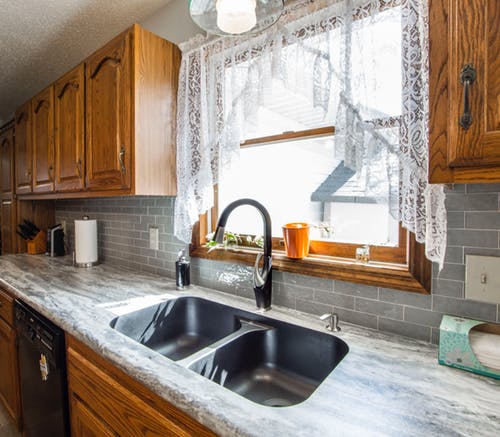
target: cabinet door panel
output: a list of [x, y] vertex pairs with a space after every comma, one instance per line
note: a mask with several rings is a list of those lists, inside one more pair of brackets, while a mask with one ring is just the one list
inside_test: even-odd
[[53, 87], [50, 86], [34, 98], [32, 104], [32, 120], [33, 132], [32, 136], [33, 146], [33, 192], [49, 192], [54, 190], [54, 146], [53, 141], [54, 119], [54, 102]]
[[18, 428], [20, 425], [20, 407], [19, 382], [17, 360], [16, 337], [15, 330], [1, 319], [0, 320], [0, 400]]
[[15, 232], [16, 224], [16, 213], [15, 200], [2, 199], [1, 204], [1, 220], [2, 250], [2, 254], [9, 254], [16, 253], [17, 246], [16, 244], [17, 240]]
[[14, 159], [14, 138], [12, 129], [9, 129], [0, 136], [0, 172], [1, 194], [2, 199], [11, 199], [13, 194]]
[[[496, 0], [472, 0], [465, 2], [461, 0], [454, 0], [450, 2], [449, 27], [449, 55], [451, 60], [449, 68], [450, 115], [449, 122], [448, 162], [451, 167], [483, 166], [500, 164], [500, 41], [498, 37], [500, 30], [500, 2]], [[467, 88], [463, 75], [468, 65], [474, 67], [475, 77]], [[466, 110], [466, 94], [468, 94], [470, 109], [470, 127], [460, 121]]]
[[71, 431], [73, 437], [111, 437], [116, 436], [98, 417], [94, 415], [78, 397], [75, 393], [70, 392], [71, 414]]
[[131, 34], [128, 32], [116, 38], [103, 48], [90, 57], [86, 63], [86, 131], [87, 135], [86, 164], [86, 187], [92, 189], [129, 189], [131, 185], [131, 128], [132, 124], [131, 71]]
[[15, 169], [16, 193], [19, 194], [31, 193], [32, 189], [32, 143], [31, 114], [31, 101], [25, 104], [16, 111], [15, 118]]
[[68, 73], [55, 83], [54, 92], [55, 106], [54, 110], [55, 116], [55, 142], [55, 191], [69, 191], [80, 190], [84, 188], [84, 100], [84, 68], [83, 64]]

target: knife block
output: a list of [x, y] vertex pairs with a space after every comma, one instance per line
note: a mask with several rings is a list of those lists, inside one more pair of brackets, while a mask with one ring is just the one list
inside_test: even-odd
[[27, 241], [27, 254], [42, 254], [46, 252], [47, 246], [47, 242], [46, 231], [40, 230], [33, 239], [34, 240]]

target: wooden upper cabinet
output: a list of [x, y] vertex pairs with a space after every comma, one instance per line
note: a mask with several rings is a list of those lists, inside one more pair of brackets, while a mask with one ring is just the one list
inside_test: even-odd
[[25, 199], [72, 197], [91, 197], [103, 195], [177, 195], [175, 131], [178, 76], [181, 56], [180, 51], [175, 45], [143, 29], [136, 24], [114, 39], [21, 108], [16, 112], [16, 192]]
[[135, 25], [88, 58], [86, 65], [86, 187], [91, 190], [122, 190], [128, 194], [147, 195], [176, 195], [176, 175], [175, 118], [180, 51], [175, 45]]
[[66, 74], [54, 84], [54, 119], [55, 124], [54, 133], [55, 160], [54, 164], [55, 172], [55, 191], [75, 191], [84, 189], [85, 153], [85, 139], [84, 135], [85, 123], [85, 114], [84, 110], [85, 100], [85, 90], [84, 65], [82, 64]]
[[15, 116], [15, 170], [16, 194], [26, 194], [32, 192], [32, 150], [31, 107], [31, 101], [28, 101], [16, 111]]
[[14, 134], [13, 127], [0, 134], [0, 172], [1, 194], [1, 199], [12, 199], [13, 195], [14, 175]]
[[33, 174], [33, 192], [50, 192], [54, 190], [54, 86], [50, 86], [32, 99], [32, 142], [33, 164], [32, 170]]
[[431, 0], [430, 6], [430, 181], [434, 183], [463, 182], [487, 182], [500, 181], [500, 37], [500, 2], [496, 0]]
[[90, 57], [86, 63], [86, 130], [87, 134], [86, 149], [86, 165], [87, 171], [86, 184], [87, 188], [95, 190], [112, 190], [131, 189], [131, 160], [132, 92], [131, 84], [132, 64], [131, 60], [132, 42], [132, 33], [127, 31], [113, 40]]

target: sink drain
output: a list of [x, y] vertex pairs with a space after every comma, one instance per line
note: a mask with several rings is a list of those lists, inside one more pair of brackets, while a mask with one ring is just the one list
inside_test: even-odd
[[293, 404], [289, 401], [285, 399], [281, 398], [272, 398], [265, 401], [264, 400], [264, 405], [274, 407], [284, 407], [292, 405]]

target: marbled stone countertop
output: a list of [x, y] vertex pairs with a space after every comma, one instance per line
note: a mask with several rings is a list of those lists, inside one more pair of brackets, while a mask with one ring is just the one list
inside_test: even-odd
[[[86, 270], [72, 267], [68, 258], [51, 259], [44, 256], [15, 255], [0, 257], [0, 276], [2, 285], [69, 333], [85, 343], [152, 390], [221, 435], [264, 436], [390, 435], [399, 436], [435, 435], [500, 436], [500, 381], [438, 365], [436, 346], [398, 336], [386, 334], [342, 323], [343, 330], [336, 334], [349, 344], [350, 352], [309, 399], [297, 405], [283, 408], [272, 408], [256, 404], [216, 384], [124, 336], [109, 327], [109, 323], [116, 315], [133, 307], [143, 307], [174, 295], [179, 295], [172, 280], [158, 276], [138, 273], [105, 264]], [[196, 295], [252, 311], [254, 306], [252, 301], [194, 286], [188, 291], [179, 294]], [[323, 323], [312, 317], [282, 308], [273, 308], [267, 316], [325, 332]]]

